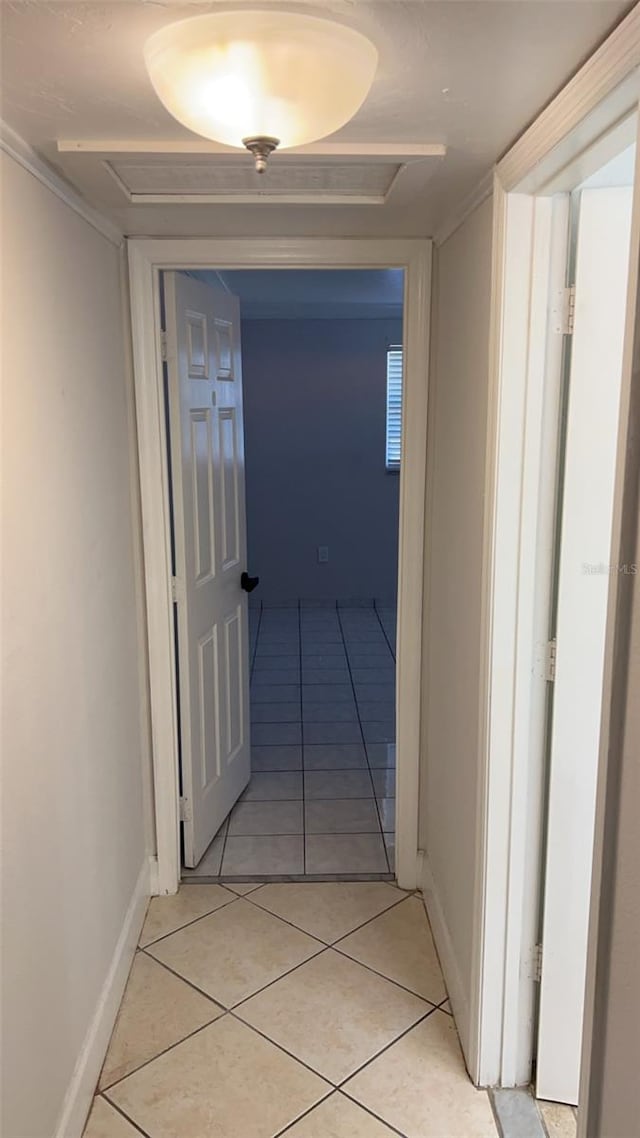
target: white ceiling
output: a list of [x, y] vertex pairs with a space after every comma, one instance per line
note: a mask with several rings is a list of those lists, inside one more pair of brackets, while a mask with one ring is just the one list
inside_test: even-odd
[[240, 300], [242, 319], [342, 319], [401, 318], [403, 309], [404, 274], [402, 269], [342, 270], [291, 270], [225, 270], [221, 272], [196, 272], [191, 274], [218, 287], [220, 283]]
[[[632, 5], [626, 0], [323, 0], [204, 3], [166, 0], [82, 0], [0, 0], [2, 23], [2, 115], [8, 124], [77, 186], [87, 199], [130, 234], [162, 235], [429, 235], [438, 227]], [[135, 143], [201, 142], [172, 119], [160, 104], [145, 73], [142, 55], [143, 42], [154, 29], [185, 16], [219, 8], [272, 6], [333, 16], [369, 34], [380, 50], [380, 66], [371, 94], [354, 119], [330, 140], [342, 143], [443, 143], [447, 156], [397, 163], [396, 178], [385, 159], [386, 171], [350, 172], [348, 159], [329, 175], [318, 160], [308, 176], [297, 172], [296, 179], [378, 187], [372, 204], [284, 204], [276, 200], [241, 205], [233, 196], [247, 190], [235, 158], [171, 159], [137, 155]], [[165, 185], [231, 183], [231, 200], [194, 204], [132, 202], [100, 156], [58, 154], [58, 140], [120, 141], [135, 145], [125, 161], [136, 167], [137, 185], [162, 177]], [[286, 181], [285, 163], [300, 166], [300, 159], [282, 154], [271, 160], [282, 165], [276, 177]]]

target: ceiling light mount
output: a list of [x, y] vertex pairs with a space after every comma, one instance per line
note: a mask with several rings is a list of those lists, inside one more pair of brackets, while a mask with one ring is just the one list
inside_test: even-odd
[[271, 154], [278, 147], [280, 140], [271, 136], [258, 136], [241, 139], [246, 149], [254, 156], [255, 162], [255, 169], [258, 174], [263, 174], [266, 169], [268, 160]]

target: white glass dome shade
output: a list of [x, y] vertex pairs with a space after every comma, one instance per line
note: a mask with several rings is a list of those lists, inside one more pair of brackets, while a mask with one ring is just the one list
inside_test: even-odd
[[145, 62], [156, 93], [176, 120], [203, 137], [241, 148], [245, 139], [265, 138], [284, 147], [294, 147], [326, 137], [350, 120], [362, 104], [373, 84], [378, 58], [377, 48], [364, 35], [346, 26], [318, 17], [285, 12], [244, 10], [203, 15], [167, 25], [152, 35], [145, 45]]

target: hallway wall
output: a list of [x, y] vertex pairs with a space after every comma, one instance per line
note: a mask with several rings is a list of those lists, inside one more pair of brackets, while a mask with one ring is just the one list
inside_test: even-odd
[[128, 944], [120, 940], [128, 913], [131, 937], [145, 901], [148, 874], [142, 756], [145, 749], [141, 702], [135, 533], [139, 524], [135, 506], [121, 286], [121, 252], [22, 166], [2, 155], [3, 310], [3, 717], [2, 726], [3, 796], [3, 1055], [2, 1132], [10, 1138], [76, 1138], [82, 1119], [61, 1120], [66, 1095], [87, 1091], [108, 1025], [109, 997], [119, 999], [117, 962], [128, 967]]
[[[386, 395], [386, 349], [389, 344], [402, 342], [402, 320], [395, 319], [244, 320], [242, 334], [249, 570], [262, 578], [256, 596], [266, 602], [296, 598], [396, 597], [400, 477], [385, 470]], [[318, 563], [317, 546], [329, 546], [329, 563]]]
[[480, 762], [479, 747], [483, 526], [488, 380], [492, 237], [492, 201], [487, 199], [435, 253], [428, 439], [428, 487], [425, 572], [424, 649], [425, 658], [419, 846], [425, 853], [425, 890], [465, 1055], [470, 1055], [469, 1019], [473, 962], [472, 956], [476, 862], [476, 819]]

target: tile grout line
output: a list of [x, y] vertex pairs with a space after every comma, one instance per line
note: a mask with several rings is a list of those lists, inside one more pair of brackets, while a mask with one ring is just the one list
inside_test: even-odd
[[[100, 1094], [116, 1109], [120, 1109], [109, 1097], [107, 1092], [111, 1090], [120, 1083], [178, 1046], [215, 1023], [223, 1020], [226, 1015], [229, 1015], [257, 1034], [261, 1036], [268, 1042], [286, 1054], [294, 1061], [305, 1067], [318, 1077], [322, 1078], [326, 1082], [330, 1085], [332, 1089], [328, 1094], [332, 1093], [357, 1074], [372, 1062], [386, 1050], [401, 1039], [406, 1034], [436, 1011], [441, 1009], [443, 1004], [448, 999], [448, 995], [439, 1005], [432, 1005], [426, 1013], [418, 1019], [403, 1032], [358, 1068], [343, 1079], [341, 1083], [336, 1084], [302, 1060], [296, 1055], [288, 1051], [287, 1049], [251, 1024], [246, 1022], [238, 1013], [239, 1009], [246, 1003], [269, 988], [275, 985], [282, 979], [301, 968], [307, 963], [318, 958], [324, 953], [335, 947], [339, 941], [328, 944], [322, 941], [318, 938], [313, 937], [317, 944], [321, 945], [318, 951], [314, 953], [258, 990], [232, 1006], [227, 1008], [222, 1004], [183, 976], [176, 972], [168, 965], [163, 962], [158, 960], [149, 953], [147, 954], [158, 964], [201, 995], [211, 1003], [222, 1013], [213, 1019], [202, 1025], [152, 1057], [129, 1072], [121, 1079], [116, 1080], [98, 1092]], [[408, 894], [400, 898], [387, 908], [369, 918], [338, 940], [342, 940], [356, 932], [361, 928], [387, 913], [410, 898], [414, 894]], [[352, 960], [352, 962], [379, 976], [395, 986], [413, 995], [427, 1003], [431, 1003], [431, 1001], [426, 1000], [422, 997], [380, 973], [375, 973], [375, 971], [362, 963], [346, 956], [346, 954], [336, 950], [344, 957]], [[270, 913], [269, 915], [286, 924], [291, 924], [275, 914]], [[292, 925], [295, 930], [311, 937], [311, 934], [307, 933], [296, 926]], [[261, 908], [263, 912], [269, 912], [253, 902], [248, 902], [257, 908]], [[213, 911], [214, 913], [228, 907], [228, 903]], [[196, 921], [181, 927], [188, 927]], [[373, 1112], [369, 1111], [374, 1117], [378, 1117]], [[244, 898], [236, 897], [236, 901]], [[260, 891], [259, 888], [253, 892]], [[140, 951], [146, 951], [142, 948]], [[363, 1105], [358, 1103], [359, 1107]], [[174, 932], [180, 931], [179, 929]], [[214, 915], [210, 913], [208, 915]]]
[[[339, 940], [343, 940], [354, 933], [360, 930], [377, 919], [376, 916], [370, 918], [335, 942], [328, 943], [318, 937], [306, 932], [285, 919], [273, 913], [269, 910], [261, 909], [280, 920], [285, 924], [300, 932], [314, 940], [322, 946], [320, 950], [291, 968], [275, 979], [269, 982], [250, 996], [246, 997], [226, 1010], [230, 1011], [234, 1011], [253, 998], [279, 982], [279, 980], [284, 978], [297, 970], [307, 963], [321, 955], [323, 952], [332, 950], [335, 951], [344, 959], [350, 960], [354, 964], [358, 965], [373, 974], [422, 1001], [423, 1003], [431, 1005], [430, 1011], [439, 1010], [441, 1004], [436, 1004], [432, 1001], [408, 988], [375, 969], [369, 965], [355, 958], [347, 956], [348, 954], [335, 947]], [[406, 897], [396, 902], [377, 916], [381, 916], [402, 904], [402, 902], [408, 899]], [[447, 994], [443, 1003], [449, 998]], [[260, 908], [257, 904], [255, 907]]]
[[[288, 1057], [294, 1062], [305, 1068], [318, 1078], [322, 1079], [330, 1088], [327, 1094], [315, 1103], [313, 1108], [337, 1091], [361, 1107], [363, 1106], [344, 1089], [345, 1085], [359, 1074], [383, 1054], [397, 1043], [412, 1030], [417, 1027], [433, 1014], [438, 1011], [439, 1007], [433, 1007], [424, 1015], [420, 1017], [401, 1033], [373, 1055], [364, 1063], [348, 1074], [341, 1082], [335, 1083], [325, 1075], [318, 1071], [296, 1055], [260, 1030], [237, 1015], [235, 1010], [242, 1005], [238, 1004], [232, 1008], [223, 1010], [223, 1014], [196, 1029], [148, 1060], [120, 1079], [98, 1092], [104, 1099], [129, 1121], [129, 1116], [110, 1098], [108, 1092], [145, 1068], [160, 1058], [215, 1024], [224, 1020], [225, 1016], [229, 1016], [244, 1027], [253, 1032]], [[302, 1116], [300, 1116], [286, 1126], [284, 1131], [277, 1132], [281, 1134], [286, 1133], [286, 1129], [293, 1125]], [[151, 1137], [134, 1122], [134, 1126], [147, 1138]], [[372, 1117], [379, 1117], [367, 1108], [363, 1107]], [[406, 1138], [395, 1127], [391, 1127], [402, 1138]], [[307, 961], [303, 961], [297, 968], [301, 967]], [[324, 949], [315, 956], [321, 956]], [[378, 1119], [386, 1124], [384, 1119]], [[272, 984], [278, 982], [273, 980]]]
[[438, 1007], [433, 1006], [428, 1011], [377, 1052], [364, 1063], [349, 1075], [340, 1083], [336, 1084], [336, 1088], [359, 1105], [363, 1105], [344, 1089], [347, 1083], [361, 1073], [374, 1062], [412, 1031], [423, 1023], [430, 1017], [438, 1012]]
[[305, 1119], [317, 1108], [326, 1102], [335, 1094], [339, 1093], [334, 1086], [330, 1084], [331, 1088], [324, 1096], [303, 1112], [286, 1124], [284, 1128], [278, 1131], [272, 1138], [286, 1138], [287, 1133], [290, 1133], [292, 1128]]
[[405, 985], [399, 981], [388, 976], [372, 966], [355, 957], [350, 956], [347, 952], [337, 947], [337, 942], [330, 946], [337, 953], [344, 958], [360, 965], [375, 975], [395, 985], [407, 993], [421, 1000], [425, 1003], [432, 1005], [432, 1010], [438, 1010], [440, 1005]]
[[[223, 1008], [223, 1014], [234, 1012], [256, 996], [261, 994], [280, 981], [327, 951], [334, 950], [342, 957], [361, 967], [366, 971], [373, 974], [431, 1006], [427, 1015], [436, 1010], [440, 1009], [440, 1005], [415, 992], [361, 961], [336, 948], [336, 944], [375, 921], [379, 917], [397, 907], [415, 894], [410, 894], [395, 902], [388, 908], [368, 919], [335, 942], [327, 943], [320, 938], [309, 933], [269, 910], [267, 910], [253, 902], [255, 908], [259, 908], [263, 913], [267, 913], [272, 917], [315, 941], [321, 948], [304, 959], [238, 1002], [227, 1007], [193, 982], [177, 972], [165, 962], [154, 957], [152, 953], [145, 953], [153, 960], [197, 992], [205, 997], [219, 1008]], [[449, 998], [447, 994], [443, 1003]], [[145, 952], [144, 948], [140, 951]]]
[[[136, 951], [143, 951], [183, 930], [196, 924], [217, 912], [221, 912], [235, 901], [241, 899], [239, 895], [232, 893], [231, 889], [221, 885], [220, 888], [226, 888], [231, 895], [228, 901], [225, 900], [222, 904], [188, 921], [167, 933], [165, 933], [144, 945], [138, 943]], [[186, 884], [181, 881], [181, 885]]]
[[225, 821], [224, 825], [225, 827], [219, 867], [219, 873], [222, 874], [227, 845], [227, 841], [229, 836], [229, 828], [230, 812]]
[[[394, 668], [397, 668], [396, 650], [392, 646], [383, 623], [380, 617], [375, 599], [374, 600], [374, 611], [386, 642], [388, 646], [394, 661]], [[397, 610], [397, 601], [396, 603], [396, 612]]]
[[331, 1091], [325, 1096], [301, 1115], [287, 1124], [284, 1130], [279, 1131], [273, 1138], [286, 1138], [286, 1135], [291, 1132], [292, 1128], [309, 1116], [315, 1110], [330, 1098], [335, 1095], [342, 1096], [359, 1107], [366, 1114], [383, 1124], [389, 1129], [391, 1133], [396, 1135], [400, 1138], [407, 1138], [407, 1136], [400, 1131], [394, 1126], [387, 1122], [361, 1103], [355, 1103], [355, 1100], [336, 1087], [333, 1087]]
[[160, 1051], [105, 1087], [96, 1090], [94, 1097], [102, 1096], [121, 1113], [125, 1114], [109, 1096], [109, 1092], [159, 1059], [210, 1027], [229, 1016], [261, 1037], [330, 1085], [332, 1089], [331, 1093], [357, 1074], [366, 1066], [401, 1038], [439, 1008], [431, 1007], [429, 1011], [393, 1040], [348, 1076], [340, 1083], [335, 1083], [275, 1040], [237, 1014], [238, 1010], [253, 997], [261, 994], [281, 979], [300, 969], [303, 965], [327, 952], [330, 946], [325, 946], [319, 951], [265, 986], [236, 1004], [226, 1008], [212, 999], [207, 993], [182, 977], [167, 965], [158, 961], [166, 970], [221, 1009], [221, 1014], [203, 1024]]
[[330, 1094], [337, 1089], [337, 1084], [333, 1083], [326, 1075], [323, 1075], [308, 1063], [269, 1036], [263, 1031], [240, 1017], [233, 1008], [229, 1010], [228, 1014], [237, 1022], [250, 1030], [286, 1055], [292, 1060], [329, 1085], [331, 1089]]
[[[396, 652], [390, 641], [383, 623], [378, 612], [377, 603], [374, 597], [374, 603], [373, 608], [392, 657], [394, 665], [394, 722], [397, 717], [397, 665]], [[385, 837], [385, 832], [383, 828], [383, 840], [388, 864], [391, 872], [391, 866], [387, 844]], [[397, 777], [397, 766], [394, 764], [394, 793], [396, 789]], [[397, 721], [394, 730], [394, 746], [396, 741], [397, 731]], [[395, 845], [396, 837], [394, 824], [393, 836], [394, 838], [394, 857], [395, 855]], [[389, 768], [375, 768], [378, 769], [391, 769]], [[396, 615], [397, 613], [397, 601], [396, 603]]]
[[364, 733], [356, 692], [349, 655], [346, 642], [342, 620], [339, 609], [337, 609], [338, 622], [342, 638], [353, 695], [356, 706], [357, 721], [360, 731], [362, 744], [364, 751], [372, 789], [379, 826], [381, 842], [388, 873], [392, 872], [389, 860], [378, 802], [375, 791], [375, 783], [373, 779]]
[[333, 1091], [341, 1090], [345, 1083], [355, 1076], [382, 1054], [431, 1015], [438, 1011], [437, 1007], [432, 1007], [425, 1015], [421, 1016], [413, 1023], [361, 1065], [344, 1078], [341, 1082], [335, 1083], [325, 1074], [323, 1074], [275, 1040], [254, 1025], [246, 1021], [236, 1013], [236, 1008], [230, 1009], [228, 1014], [287, 1055], [293, 1060], [330, 1085]]
[[136, 1122], [118, 1105], [110, 1100], [103, 1092], [99, 1092], [94, 1096], [94, 1100], [99, 1097], [103, 1098], [105, 1102], [138, 1131], [145, 1138], [151, 1138], [151, 1135]]
[[[333, 606], [327, 608], [327, 612], [334, 616], [340, 640], [335, 643], [340, 643], [343, 659], [346, 660], [352, 695], [355, 706], [356, 719], [363, 749], [366, 767], [353, 769], [367, 769], [372, 792], [371, 797], [375, 804], [377, 826], [376, 830], [355, 831], [355, 834], [368, 833], [379, 835], [382, 842], [386, 866], [385, 876], [394, 876], [391, 869], [373, 773], [364, 736], [362, 720], [357, 700], [348, 646], [346, 642], [339, 604], [335, 601]], [[307, 873], [306, 770], [304, 760], [305, 742], [304, 719], [304, 690], [302, 670], [303, 666], [303, 617], [302, 603], [298, 599], [296, 608], [298, 635], [298, 650], [301, 739], [300, 745], [302, 756], [301, 777], [301, 797], [289, 799], [251, 799], [252, 802], [269, 802], [300, 801], [302, 810], [303, 866], [302, 877], [312, 876]], [[215, 883], [223, 885], [228, 884], [221, 880], [225, 875], [225, 860], [229, 837], [231, 836], [230, 823], [228, 819], [224, 832], [219, 870], [217, 874], [205, 875]], [[262, 634], [267, 631], [264, 619], [265, 609], [261, 603], [253, 655], [252, 673], [259, 653]], [[374, 602], [372, 608], [377, 624], [381, 627], [381, 621]], [[188, 883], [198, 883], [198, 874], [184, 878]], [[260, 837], [278, 837], [283, 835], [277, 833], [271, 834], [259, 834]], [[342, 768], [329, 767], [326, 771], [333, 773]], [[248, 833], [244, 835], [233, 835], [243, 837], [254, 837], [259, 835]], [[292, 773], [289, 771], [273, 771], [264, 773]], [[362, 649], [366, 646], [366, 641], [357, 646]], [[389, 651], [389, 642], [385, 635], [385, 642]], [[353, 831], [343, 831], [351, 836]], [[288, 874], [284, 877], [299, 876]]]
[[126, 1074], [115, 1080], [99, 1092], [109, 1101], [111, 1105], [116, 1105], [108, 1095], [113, 1089], [149, 1066], [181, 1045], [221, 1020], [228, 1014], [226, 1009], [223, 1009], [223, 1013], [215, 1018], [189, 1032], [188, 1034], [166, 1047], [150, 1058], [145, 1060]]
[[[192, 981], [187, 979], [165, 962], [158, 960], [151, 954], [147, 954], [169, 972], [186, 983], [190, 987], [213, 1003], [222, 1010], [224, 1014], [233, 1012], [255, 996], [261, 994], [276, 983], [323, 953], [329, 950], [332, 946], [326, 944], [318, 938], [311, 937], [310, 934], [304, 934], [310, 939], [315, 940], [319, 947], [307, 957], [288, 968], [280, 975], [269, 981], [261, 987], [230, 1006], [226, 1006], [206, 992]], [[287, 924], [284, 920], [282, 923]]]
[[251, 902], [263, 912], [267, 912], [274, 916], [296, 930], [312, 937], [317, 940], [327, 948], [334, 948], [335, 944], [365, 927], [374, 921], [379, 917], [396, 908], [414, 894], [408, 894], [395, 901], [389, 906], [373, 916], [367, 919], [342, 936], [338, 937], [336, 941], [325, 941], [320, 937], [311, 933], [283, 917], [260, 905], [256, 902]]
[[[252, 899], [254, 894], [261, 891], [264, 886], [264, 884], [257, 884], [256, 889], [245, 895], [233, 895], [231, 900], [199, 917], [187, 922], [183, 925], [144, 946], [138, 945], [137, 952], [144, 952], [157, 962], [172, 971], [174, 970], [155, 957], [151, 952], [147, 952], [148, 949], [187, 928], [227, 908], [235, 901], [246, 901], [251, 904], [262, 913], [266, 913], [298, 932], [303, 934], [315, 940], [326, 948], [332, 948], [342, 940], [365, 927], [387, 912], [390, 912], [411, 897], [417, 895], [414, 893], [408, 893], [394, 901], [388, 906], [345, 933], [334, 941], [326, 941], [320, 936], [310, 933], [305, 929], [269, 909]], [[213, 997], [208, 996], [213, 1002], [217, 1002]], [[390, 883], [389, 884], [391, 888], [398, 888]], [[202, 990], [193, 985], [198, 991]], [[178, 972], [173, 974], [180, 975]], [[443, 1002], [446, 1002], [447, 996]]]

